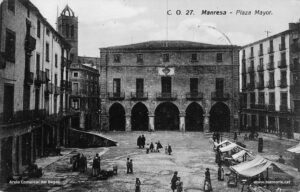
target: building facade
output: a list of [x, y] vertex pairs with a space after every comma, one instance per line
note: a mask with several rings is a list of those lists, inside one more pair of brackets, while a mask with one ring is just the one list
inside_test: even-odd
[[72, 122], [71, 124], [73, 128], [78, 128], [87, 130], [92, 129], [99, 129], [99, 106], [100, 102], [99, 93], [99, 69], [98, 69], [100, 59], [96, 57], [84, 57], [78, 56], [78, 17], [76, 17], [74, 11], [67, 5], [62, 11], [57, 21], [57, 27], [58, 31], [66, 40], [66, 41], [72, 45], [70, 52], [70, 58], [71, 62], [70, 71], [70, 80], [72, 88], [70, 100], [70, 105], [71, 109], [75, 114], [72, 118]]
[[300, 98], [299, 80], [300, 76], [299, 71], [299, 41], [300, 23], [290, 23], [288, 30], [282, 32], [266, 38], [247, 45], [242, 48], [240, 52], [240, 63], [241, 101], [241, 129], [267, 132], [289, 137], [300, 138], [299, 122]]
[[0, 136], [1, 182], [13, 175], [21, 174], [27, 166], [39, 157], [46, 156], [57, 146], [67, 145], [68, 141], [68, 129], [70, 126], [70, 115], [68, 112], [68, 104], [70, 88], [68, 81], [68, 57], [70, 48], [70, 44], [50, 25], [35, 6], [28, 0], [5, 0], [1, 3], [0, 22], [0, 50], [1, 54], [0, 65]]
[[238, 128], [238, 105], [239, 79], [238, 75], [239, 47], [235, 46], [217, 45], [204, 44], [195, 42], [181, 41], [151, 41], [128, 45], [100, 48], [100, 64], [101, 128], [104, 130], [118, 130], [122, 131], [147, 130], [170, 130], [193, 131], [230, 131]]

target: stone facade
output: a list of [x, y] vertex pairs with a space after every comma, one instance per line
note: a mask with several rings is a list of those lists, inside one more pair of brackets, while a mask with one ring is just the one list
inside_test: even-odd
[[300, 23], [291, 23], [289, 29], [285, 31], [247, 45], [242, 48], [240, 52], [240, 64], [241, 93], [241, 127], [245, 130], [250, 130], [267, 132], [289, 137], [300, 138], [299, 119], [299, 110], [300, 106], [299, 99], [299, 72], [299, 56], [300, 52], [298, 46], [299, 33]]
[[[138, 123], [143, 124], [138, 119], [143, 119], [148, 121], [142, 130], [156, 130], [161, 129], [207, 131], [227, 131], [237, 129], [238, 121], [238, 60], [238, 47], [235, 46], [211, 45], [193, 42], [179, 41], [152, 41], [130, 45], [102, 48], [100, 48], [101, 59], [100, 66], [101, 107], [101, 124], [103, 130], [140, 130], [137, 128], [133, 129], [131, 123]], [[209, 127], [214, 123], [210, 119], [216, 117], [216, 113], [212, 113], [214, 107], [222, 111], [223, 115], [228, 121], [228, 126], [214, 125], [214, 129]], [[115, 125], [114, 119], [123, 119], [124, 124]], [[139, 116], [140, 111], [144, 111], [144, 117]], [[222, 58], [217, 62], [217, 55]], [[190, 122], [186, 129], [186, 121]], [[120, 117], [113, 117], [118, 113]], [[168, 120], [173, 127], [169, 127]], [[140, 107], [136, 107], [138, 103]]]
[[40, 13], [38, 9], [29, 1], [23, 1], [19, 0], [11, 1], [5, 0], [1, 3], [0, 34], [0, 50], [1, 54], [0, 63], [0, 132], [0, 157], [1, 161], [0, 172], [2, 181], [13, 175], [22, 174], [27, 165], [33, 162], [36, 158], [47, 155], [57, 146], [67, 145], [68, 142], [67, 137], [70, 124], [70, 114], [68, 114], [69, 85], [68, 80], [68, 58], [70, 46], [53, 28]]

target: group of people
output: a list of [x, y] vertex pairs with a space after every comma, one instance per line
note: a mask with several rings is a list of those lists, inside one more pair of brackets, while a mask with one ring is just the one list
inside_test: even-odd
[[87, 158], [81, 153], [76, 154], [78, 155], [73, 156], [71, 160], [72, 164], [72, 170], [75, 171], [79, 171], [83, 173], [87, 170]]
[[128, 157], [127, 160], [126, 164], [127, 170], [127, 174], [133, 174], [133, 160]]
[[137, 142], [137, 146], [140, 148], [144, 148], [145, 147], [146, 139], [144, 136], [145, 135], [142, 135], [138, 137]]
[[101, 168], [101, 158], [98, 153], [97, 153], [94, 158], [93, 160], [92, 167], [92, 176], [98, 176], [100, 172]]
[[182, 182], [180, 177], [178, 177], [178, 173], [179, 172], [175, 171], [173, 176], [171, 180], [171, 188], [173, 192], [175, 192], [176, 189], [176, 192], [182, 192], [183, 190], [183, 182]]

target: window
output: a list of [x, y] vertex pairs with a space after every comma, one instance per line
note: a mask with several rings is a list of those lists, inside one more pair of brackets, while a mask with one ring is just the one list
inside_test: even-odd
[[172, 88], [171, 87], [171, 77], [161, 77], [161, 83], [162, 89], [162, 93], [171, 93]]
[[50, 31], [47, 27], [46, 29], [46, 33], [48, 37], [50, 35]]
[[71, 28], [71, 37], [74, 37], [74, 25], [72, 25]]
[[79, 93], [79, 84], [77, 83], [73, 83], [72, 90], [76, 91], [75, 92], [75, 93]]
[[222, 54], [223, 53], [217, 53], [216, 60], [218, 62], [222, 62], [223, 61]]
[[41, 27], [41, 23], [38, 19], [37, 24], [37, 37], [40, 38]]
[[274, 63], [274, 55], [270, 55], [269, 59], [269, 63]]
[[77, 98], [73, 98], [72, 100], [71, 107], [76, 110], [80, 109], [79, 108], [79, 99]]
[[138, 63], [142, 63], [143, 61], [143, 54], [137, 54], [137, 61]]
[[163, 62], [169, 62], [169, 54], [163, 54]]
[[222, 78], [216, 78], [216, 91], [219, 93], [223, 93], [224, 89], [224, 79]]
[[30, 18], [30, 9], [27, 9], [27, 17]]
[[254, 49], [255, 48], [251, 47], [250, 54], [251, 57], [253, 57], [254, 53]]
[[281, 49], [285, 49], [285, 36], [281, 36]]
[[286, 54], [287, 53], [283, 52], [281, 54], [281, 60], [284, 61], [286, 60]]
[[6, 32], [6, 39], [5, 46], [6, 44], [5, 50], [6, 60], [10, 62], [15, 62], [15, 45], [16, 37], [15, 32], [12, 31], [7, 29]]
[[56, 53], [55, 56], [55, 67], [59, 66], [57, 65], [58, 63], [58, 57]]
[[136, 79], [136, 92], [139, 93], [143, 93], [144, 91], [144, 79], [140, 78]]
[[275, 105], [275, 94], [276, 93], [272, 92], [270, 93], [269, 94], [269, 104], [271, 105]]
[[114, 54], [113, 57], [115, 63], [120, 63], [120, 54]]
[[281, 81], [284, 85], [287, 81], [287, 72], [284, 70], [282, 70], [281, 73]]
[[270, 72], [269, 75], [269, 83], [273, 83], [274, 85], [274, 72]]
[[15, 12], [15, 0], [8, 0], [8, 9], [13, 12]]
[[49, 49], [49, 43], [46, 43], [46, 61], [49, 62], [49, 54], [50, 56]]
[[54, 83], [56, 87], [58, 84], [58, 75], [56, 73], [54, 77]]
[[197, 93], [198, 91], [198, 78], [190, 78], [190, 92], [193, 93]]
[[281, 92], [280, 96], [281, 94], [281, 102], [280, 102], [282, 106], [287, 106], [287, 92]]
[[258, 97], [259, 96], [258, 100], [258, 104], [264, 105], [265, 103], [265, 96], [264, 92], [259, 92], [259, 93]]
[[37, 74], [40, 69], [40, 55], [38, 52], [36, 55], [36, 70]]
[[194, 62], [198, 60], [197, 55], [198, 54], [192, 54], [191, 57], [191, 61]]
[[242, 55], [243, 59], [245, 56], [245, 50], [243, 50]]
[[270, 49], [269, 47], [269, 52], [273, 52], [273, 42], [272, 38], [269, 42], [269, 43]]
[[46, 77], [47, 81], [50, 81], [50, 73], [49, 69], [46, 69]]
[[66, 37], [69, 37], [69, 24], [66, 24]]
[[263, 58], [260, 58], [259, 61], [259, 63], [262, 67], [263, 65]]
[[78, 77], [78, 72], [74, 72], [73, 75], [73, 77]]
[[263, 84], [264, 82], [264, 73], [259, 73], [259, 83]]
[[120, 94], [121, 90], [120, 83], [120, 79], [118, 78], [114, 78], [113, 81], [113, 93], [116, 94]]
[[258, 45], [260, 46], [259, 54], [262, 55], [263, 53], [263, 44]]
[[255, 104], [255, 93], [253, 92], [254, 93], [250, 93], [250, 104]]

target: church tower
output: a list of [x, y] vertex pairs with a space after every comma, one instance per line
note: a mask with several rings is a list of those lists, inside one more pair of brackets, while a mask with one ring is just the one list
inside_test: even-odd
[[70, 59], [72, 62], [73, 64], [74, 62], [77, 63], [78, 61], [78, 17], [75, 17], [74, 11], [67, 5], [66, 6], [63, 10], [60, 15], [57, 19], [57, 29], [60, 34], [70, 43], [72, 47], [70, 51]]

